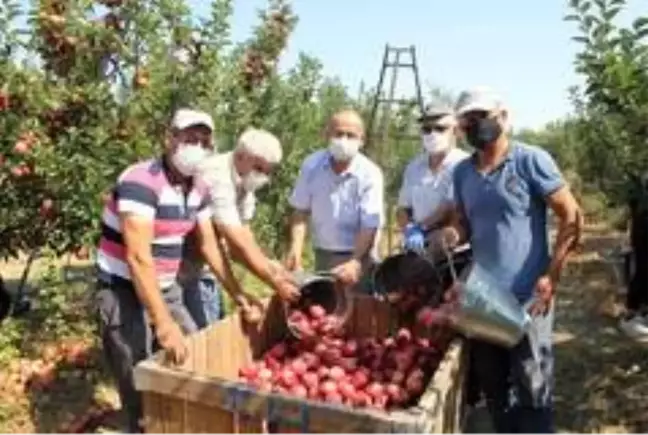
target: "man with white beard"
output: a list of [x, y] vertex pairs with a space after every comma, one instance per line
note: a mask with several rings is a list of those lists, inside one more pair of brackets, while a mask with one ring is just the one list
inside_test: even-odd
[[[291, 300], [297, 296], [297, 288], [293, 285], [287, 285], [287, 271], [276, 262], [267, 257], [257, 243], [249, 224], [254, 215], [256, 204], [256, 191], [270, 183], [272, 173], [282, 159], [282, 149], [279, 140], [272, 134], [264, 130], [249, 128], [239, 138], [234, 150], [226, 153], [209, 155], [200, 163], [196, 176], [209, 190], [213, 224], [217, 234], [230, 255], [276, 291], [284, 299]], [[186, 290], [184, 294], [186, 306], [200, 329], [219, 319], [223, 311], [221, 294], [213, 275], [206, 269], [198, 251], [192, 245], [193, 238], [189, 240], [180, 274], [180, 282]], [[250, 319], [257, 318], [259, 313], [254, 313], [256, 301], [252, 301], [249, 295], [238, 291], [235, 296], [244, 314]]]

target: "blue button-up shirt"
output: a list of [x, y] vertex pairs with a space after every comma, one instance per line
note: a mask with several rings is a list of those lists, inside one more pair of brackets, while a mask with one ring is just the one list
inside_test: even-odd
[[521, 302], [526, 302], [532, 294], [536, 281], [547, 269], [550, 261], [548, 238], [546, 197], [564, 186], [564, 181], [558, 168], [551, 156], [541, 148], [513, 142], [504, 160], [494, 171], [482, 175], [477, 169], [475, 157], [460, 162], [454, 171], [455, 201], [466, 219], [475, 261], [489, 271], [501, 287], [514, 293]]
[[295, 186], [289, 201], [292, 206], [298, 210], [310, 213], [312, 238], [314, 247], [325, 250], [344, 252], [354, 250], [356, 236], [363, 229], [380, 229], [384, 221], [384, 183], [382, 171], [378, 166], [362, 154], [358, 154], [352, 161], [348, 169], [339, 175], [334, 172], [331, 165], [331, 154], [326, 150], [320, 150], [307, 157], [303, 163]]

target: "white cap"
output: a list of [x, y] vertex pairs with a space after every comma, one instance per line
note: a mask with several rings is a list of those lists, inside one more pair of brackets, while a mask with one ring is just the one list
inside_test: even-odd
[[214, 130], [214, 125], [212, 117], [206, 112], [183, 108], [176, 111], [171, 122], [171, 127], [180, 130], [193, 126], [199, 125], [203, 125], [207, 127], [212, 131]]
[[270, 164], [278, 164], [282, 158], [282, 149], [279, 139], [268, 131], [253, 128], [249, 128], [244, 132], [242, 133], [237, 142], [237, 149], [262, 158]]
[[503, 110], [504, 108], [503, 102], [500, 96], [488, 87], [480, 86], [462, 92], [459, 97], [455, 106], [455, 110], [459, 116], [471, 111], [485, 111], [490, 112], [496, 110]]

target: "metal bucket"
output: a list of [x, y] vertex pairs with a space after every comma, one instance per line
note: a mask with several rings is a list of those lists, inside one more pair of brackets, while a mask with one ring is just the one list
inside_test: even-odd
[[450, 271], [454, 275], [459, 296], [458, 306], [451, 316], [451, 326], [467, 336], [509, 348], [513, 347], [519, 343], [529, 328], [531, 318], [526, 309], [518, 301], [512, 293], [501, 289], [497, 282], [487, 270], [474, 261], [457, 276], [456, 270], [450, 257], [449, 258]]
[[[351, 315], [352, 308], [352, 299], [347, 290], [337, 284], [336, 280], [332, 274], [328, 272], [317, 272], [297, 271], [293, 273], [294, 279], [300, 290], [300, 298], [294, 302], [284, 304], [286, 320], [292, 311], [297, 310], [306, 311], [311, 305], [321, 305], [329, 315], [335, 315], [339, 320], [342, 327]], [[287, 323], [288, 328], [293, 335], [300, 339], [300, 333], [290, 326], [290, 322]]]

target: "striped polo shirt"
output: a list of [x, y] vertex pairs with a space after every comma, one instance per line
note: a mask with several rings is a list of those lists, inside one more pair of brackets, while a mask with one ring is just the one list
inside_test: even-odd
[[159, 285], [163, 288], [173, 284], [176, 279], [180, 265], [186, 236], [195, 226], [198, 221], [211, 218], [207, 189], [199, 184], [194, 185], [187, 195], [181, 185], [172, 184], [168, 178], [166, 165], [160, 157], [130, 166], [120, 176], [112, 193], [112, 197], [103, 209], [101, 235], [97, 259], [99, 281], [105, 284], [118, 284], [132, 286], [131, 276], [125, 257], [125, 249], [119, 217], [119, 213], [129, 213], [150, 219], [154, 228], [154, 238], [152, 244], [152, 253]]

